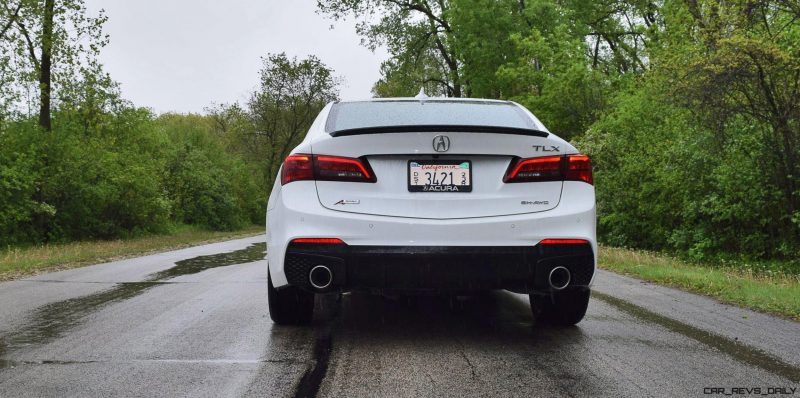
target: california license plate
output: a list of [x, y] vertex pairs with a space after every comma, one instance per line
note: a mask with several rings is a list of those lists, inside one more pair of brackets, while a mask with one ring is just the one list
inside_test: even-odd
[[412, 192], [472, 192], [472, 170], [470, 161], [441, 160], [412, 160], [408, 162], [408, 189]]

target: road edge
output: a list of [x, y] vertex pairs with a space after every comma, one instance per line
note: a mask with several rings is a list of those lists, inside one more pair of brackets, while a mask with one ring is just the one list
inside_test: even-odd
[[257, 236], [263, 234], [265, 231], [248, 231], [239, 233], [233, 232], [231, 234], [209, 239], [205, 239], [184, 243], [161, 247], [160, 248], [129, 253], [123, 255], [107, 256], [98, 256], [90, 260], [64, 263], [52, 266], [41, 267], [19, 272], [0, 273], [0, 282], [7, 282], [29, 277], [67, 270], [86, 267], [111, 262], [157, 254], [210, 244], [223, 242]]

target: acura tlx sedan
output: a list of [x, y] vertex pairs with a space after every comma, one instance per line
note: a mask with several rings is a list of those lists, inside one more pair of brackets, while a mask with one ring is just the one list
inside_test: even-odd
[[462, 295], [500, 288], [529, 295], [534, 319], [558, 325], [576, 325], [585, 315], [596, 265], [595, 194], [590, 160], [567, 142], [549, 132], [531, 112], [514, 102], [422, 97], [329, 103], [315, 120], [301, 144], [285, 159], [269, 198], [267, 214], [269, 312], [277, 324], [299, 324], [311, 320], [315, 294], [360, 291], [397, 294], [431, 292]]

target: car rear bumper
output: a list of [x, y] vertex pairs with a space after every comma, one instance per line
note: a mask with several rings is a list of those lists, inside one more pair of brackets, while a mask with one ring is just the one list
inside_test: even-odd
[[[540, 259], [536, 246], [541, 240], [563, 238], [587, 240], [592, 254], [592, 271], [596, 263], [596, 237], [594, 187], [581, 182], [565, 182], [560, 203], [556, 208], [543, 212], [503, 216], [437, 220], [348, 213], [325, 208], [316, 200], [314, 181], [298, 181], [287, 185], [273, 193], [267, 216], [267, 236], [269, 269], [273, 285], [278, 288], [293, 283], [288, 275], [291, 270], [289, 254], [297, 252], [289, 243], [298, 238], [338, 238], [347, 244], [346, 252], [337, 257], [348, 264], [345, 273], [348, 277], [344, 287], [357, 286], [355, 282], [370, 277], [359, 286], [385, 287], [395, 283], [409, 287], [413, 281], [420, 286], [437, 286], [431, 282], [443, 277], [441, 289], [448, 289], [450, 281], [457, 286], [486, 286], [494, 288], [530, 287], [532, 282], [541, 281], [535, 266]], [[450, 278], [470, 275], [483, 275], [476, 280], [464, 277], [462, 282]], [[306, 255], [326, 255], [323, 249]]]
[[[590, 244], [560, 244], [554, 245], [479, 247], [449, 246], [351, 246], [344, 244], [303, 244], [292, 243], [287, 249], [284, 268], [288, 283], [313, 292], [344, 291], [367, 289], [386, 290], [428, 290], [465, 292], [492, 289], [506, 289], [521, 292], [540, 292], [552, 290], [547, 279], [554, 267], [562, 266], [570, 270], [570, 287], [589, 286], [594, 273], [594, 255]], [[330, 269], [333, 276], [330, 285], [321, 289], [313, 287], [309, 278], [310, 269], [321, 265]]]

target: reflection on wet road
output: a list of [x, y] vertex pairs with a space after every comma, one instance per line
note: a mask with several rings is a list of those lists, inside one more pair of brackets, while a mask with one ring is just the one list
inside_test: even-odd
[[[682, 293], [643, 285], [634, 280], [602, 273], [586, 319], [576, 327], [564, 329], [539, 326], [533, 323], [526, 297], [504, 291], [468, 297], [382, 297], [359, 293], [318, 297], [314, 324], [308, 327], [277, 327], [270, 322], [267, 314], [264, 246], [252, 239], [180, 252], [182, 258], [165, 267], [156, 254], [135, 263], [111, 264], [49, 275], [44, 278], [0, 284], [0, 299], [20, 307], [0, 329], [0, 396], [128, 395], [251, 396], [607, 396], [698, 396], [709, 387], [797, 387], [800, 377], [795, 345], [800, 339], [800, 328], [796, 323], [749, 313], [746, 321], [739, 311]], [[116, 267], [120, 282], [136, 276], [137, 281], [86, 287], [110, 267]], [[53, 300], [44, 304], [26, 304], [33, 293]], [[97, 289], [69, 296], [70, 289]]]
[[594, 297], [612, 305], [644, 321], [657, 324], [671, 331], [681, 334], [722, 352], [742, 362], [759, 367], [767, 371], [784, 377], [790, 380], [800, 381], [800, 368], [791, 365], [774, 356], [711, 332], [705, 331], [647, 310], [609, 295], [600, 293], [595, 293]]
[[193, 274], [212, 268], [253, 262], [264, 259], [266, 243], [256, 243], [244, 249], [231, 252], [197, 257], [176, 262], [174, 267], [149, 275], [141, 282], [120, 283], [110, 289], [89, 295], [57, 302], [44, 306], [36, 311], [22, 329], [9, 336], [0, 335], [0, 344], [13, 348], [28, 345], [44, 343], [58, 337], [64, 332], [78, 323], [88, 314], [96, 311], [101, 307], [117, 301], [125, 300], [142, 293], [174, 277]]
[[327, 396], [358, 395], [394, 396], [399, 389], [411, 395], [459, 395], [463, 393], [496, 396], [542, 395], [547, 396], [582, 396], [593, 395], [616, 396], [689, 396], [702, 394], [702, 387], [724, 385], [794, 385], [800, 378], [800, 370], [768, 354], [709, 334], [709, 339], [693, 335], [694, 329], [674, 321], [667, 327], [619, 308], [603, 299], [594, 301], [588, 318], [577, 327], [562, 329], [534, 325], [525, 298], [508, 292], [496, 292], [460, 300], [427, 297], [404, 300], [390, 300], [355, 294], [344, 297], [334, 324], [331, 361], [320, 391]]

